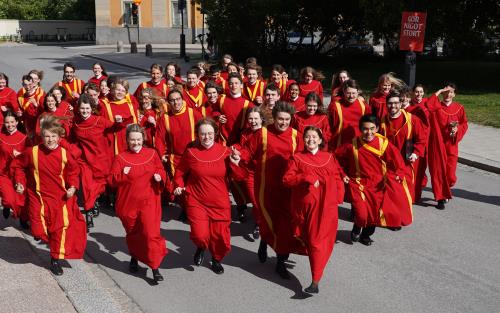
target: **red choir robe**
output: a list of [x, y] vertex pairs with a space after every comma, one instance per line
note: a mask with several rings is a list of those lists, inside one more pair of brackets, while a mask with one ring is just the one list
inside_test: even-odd
[[258, 105], [259, 104], [255, 102], [256, 97], [260, 96], [260, 97], [264, 98], [264, 92], [266, 85], [264, 81], [258, 80], [252, 85], [248, 82], [244, 83], [243, 89], [242, 92], [242, 96], [246, 99], [254, 103], [254, 105]]
[[294, 115], [293, 127], [298, 130], [300, 137], [303, 137], [304, 131], [307, 126], [313, 126], [318, 128], [321, 130], [323, 137], [324, 150], [328, 150], [328, 144], [332, 138], [329, 122], [328, 115], [324, 114], [320, 114], [308, 115], [306, 111], [300, 111]]
[[[362, 227], [374, 226], [391, 227], [407, 226], [412, 223], [413, 218], [412, 209], [412, 201], [409, 189], [405, 179], [404, 162], [398, 149], [390, 143], [388, 139], [377, 133], [375, 138], [370, 142], [366, 142], [360, 137], [353, 138], [352, 143], [342, 145], [335, 153], [345, 173], [350, 179], [347, 189], [347, 193], [353, 208], [355, 225]], [[396, 175], [402, 179], [401, 183], [396, 181]]]
[[296, 110], [296, 112], [305, 111], [306, 107], [305, 102], [305, 98], [301, 96], [296, 97], [298, 98], [292, 99], [289, 97], [288, 96], [286, 100], [284, 100], [294, 106]]
[[56, 82], [56, 86], [59, 86], [64, 88], [66, 92], [66, 94], [64, 100], [74, 106], [77, 104], [78, 99], [73, 96], [74, 91], [80, 95], [84, 92], [84, 87], [85, 83], [84, 81], [77, 78], [75, 78], [70, 82], [68, 82], [64, 80], [57, 83]]
[[100, 86], [101, 81], [105, 80], [109, 77], [102, 75], [98, 78], [94, 76], [92, 77], [88, 80], [88, 84], [93, 84], [97, 86], [97, 87], [101, 87]]
[[277, 131], [273, 124], [259, 130], [250, 138], [241, 152], [241, 165], [247, 169], [255, 159], [255, 172], [254, 195], [257, 201], [257, 208], [260, 233], [264, 241], [274, 249], [277, 254], [296, 253], [304, 251], [304, 248], [294, 236], [294, 230], [291, 223], [292, 219], [290, 207], [291, 195], [290, 189], [283, 185], [283, 179], [289, 158], [302, 146], [297, 130], [290, 127], [283, 132]]
[[151, 148], [155, 148], [154, 143], [156, 131], [156, 124], [150, 123], [148, 120], [149, 117], [153, 117], [156, 121], [157, 120], [158, 112], [157, 112], [153, 109], [149, 109], [138, 113], [140, 114], [139, 115], [139, 125], [144, 128], [144, 129], [146, 136], [144, 143], [144, 145], [145, 145]]
[[223, 115], [225, 115], [227, 119], [226, 123], [220, 125], [220, 133], [222, 142], [228, 146], [238, 142], [240, 137], [241, 131], [245, 128], [247, 111], [247, 110], [255, 105], [249, 101], [242, 97], [233, 98], [229, 95], [221, 98], [218, 105], [213, 109]]
[[81, 158], [78, 159], [81, 173], [82, 191], [84, 203], [84, 209], [89, 210], [93, 208], [96, 200], [105, 190], [112, 162], [112, 158], [108, 151], [110, 150], [106, 134], [113, 132], [116, 128], [125, 127], [120, 124], [112, 122], [100, 116], [92, 115], [85, 120], [80, 117], [76, 117], [69, 137], [70, 142], [78, 145], [82, 152]]
[[370, 95], [369, 101], [369, 105], [373, 114], [376, 115], [379, 120], [380, 121], [383, 117], [384, 116], [388, 114], [387, 110], [386, 101], [386, 96], [388, 95], [381, 92], [375, 92]]
[[66, 191], [70, 186], [79, 187], [79, 168], [77, 163], [70, 152], [60, 146], [51, 151], [43, 145], [38, 145], [26, 150], [14, 163], [15, 182], [23, 185], [27, 194], [31, 227], [31, 231], [34, 237], [39, 238], [48, 243], [50, 248], [50, 254], [53, 259], [76, 259], [83, 258], [86, 242], [86, 224], [76, 202], [76, 195], [68, 199], [66, 197]]
[[352, 142], [352, 139], [361, 134], [359, 127], [359, 120], [363, 115], [371, 113], [370, 107], [366, 106], [363, 100], [357, 99], [354, 103], [350, 103], [344, 100], [330, 103], [328, 110], [332, 119], [331, 122], [332, 139], [329, 147], [334, 150], [343, 144]]
[[213, 109], [213, 108], [215, 104], [211, 104], [210, 102], [206, 101], [203, 105], [197, 108], [196, 108], [201, 114], [203, 118], [207, 117], [211, 117], [214, 118], [221, 114], [214, 114]]
[[42, 143], [41, 123], [45, 116], [49, 115], [53, 115], [61, 118], [59, 121], [62, 127], [65, 129], [66, 135], [68, 135], [73, 122], [73, 111], [70, 110], [70, 105], [66, 101], [62, 101], [59, 105], [54, 112], [44, 112], [40, 114], [37, 120], [35, 128], [35, 138], [33, 142], [36, 144]]
[[[428, 156], [429, 169], [434, 196], [436, 200], [451, 199], [452, 197], [451, 189], [455, 184], [457, 180], [456, 173], [456, 168], [458, 160], [458, 144], [463, 138], [468, 128], [468, 124], [464, 108], [460, 103], [453, 102], [448, 106], [441, 102], [437, 96], [433, 95], [428, 99], [427, 106], [429, 111], [430, 123], [429, 131]], [[451, 123], [458, 123], [458, 131], [454, 137], [450, 137]]]
[[416, 103], [412, 101], [411, 105], [405, 110], [420, 119], [420, 123], [424, 130], [425, 134], [425, 142], [426, 142], [424, 154], [422, 157], [420, 157], [414, 162], [413, 167], [415, 170], [415, 194], [414, 203], [418, 203], [420, 201], [422, 193], [422, 189], [427, 185], [428, 179], [426, 173], [427, 167], [428, 151], [429, 129], [430, 124], [429, 119], [429, 112], [426, 106], [427, 98], [424, 98], [420, 103]]
[[16, 92], [12, 89], [8, 87], [3, 88], [5, 89], [0, 90], [0, 107], [4, 107], [13, 111], [14, 112], [19, 112], [20, 110], [19, 105], [17, 100], [17, 96]]
[[14, 187], [14, 173], [11, 166], [15, 158], [14, 154], [14, 150], [22, 154], [29, 145], [26, 135], [17, 130], [11, 134], [4, 130], [0, 134], [0, 196], [3, 206], [12, 209], [14, 217], [25, 221], [29, 221], [29, 214], [25, 206], [25, 202], [26, 198], [25, 194], [17, 194]]
[[271, 81], [268, 83], [272, 83], [274, 84], [279, 88], [280, 92], [280, 97], [281, 99], [285, 99], [287, 98], [289, 93], [288, 89], [291, 84], [295, 82], [294, 80], [285, 79], [281, 79], [279, 83], [277, 83], [273, 81], [269, 80]]
[[169, 88], [165, 79], [162, 79], [159, 84], [155, 84], [151, 81], [144, 82], [139, 85], [134, 93], [134, 97], [139, 98], [143, 89], [149, 88], [153, 90], [153, 92], [156, 92], [156, 95], [162, 98], [166, 98], [167, 94], [168, 96]]
[[403, 110], [402, 109], [402, 114], [393, 120], [388, 114], [382, 120], [380, 126], [380, 134], [388, 138], [389, 142], [393, 144], [400, 152], [405, 165], [405, 176], [414, 204], [415, 202], [415, 191], [417, 183], [416, 178], [417, 169], [414, 163], [409, 162], [407, 158], [411, 153], [415, 153], [418, 157], [417, 160], [424, 157], [427, 140], [425, 130], [420, 121], [417, 117]]
[[[117, 190], [115, 206], [117, 215], [120, 219], [126, 231], [126, 240], [130, 255], [134, 258], [144, 263], [153, 269], [157, 269], [167, 253], [165, 238], [160, 234], [160, 227], [162, 215], [161, 198], [161, 191], [167, 178], [161, 161], [154, 149], [143, 147], [138, 153], [127, 150], [116, 156], [113, 163], [110, 176], [112, 185]], [[159, 174], [163, 180], [159, 183], [153, 179], [154, 174]], [[124, 167], [131, 167], [129, 174], [124, 174]]]
[[[135, 98], [129, 96], [121, 100], [113, 100], [103, 99], [102, 102], [103, 106], [101, 113], [103, 117], [114, 123], [116, 114], [122, 116], [124, 126], [133, 123], [138, 123], [138, 107], [136, 101], [131, 101]], [[110, 155], [116, 155], [126, 150], [127, 149], [126, 134], [126, 127], [116, 129], [112, 134], [107, 137], [110, 143]]]
[[192, 88], [185, 87], [182, 91], [182, 97], [188, 106], [189, 107], [199, 110], [207, 100], [207, 97], [204, 92], [204, 89], [198, 86], [196, 86]]
[[[306, 253], [309, 257], [311, 272], [313, 281], [319, 282], [334, 248], [338, 224], [338, 202], [342, 202], [344, 191], [337, 162], [333, 154], [317, 150], [316, 154], [306, 151], [295, 154], [289, 161], [283, 180], [284, 185], [291, 188], [292, 196], [291, 216], [295, 236], [305, 247]], [[313, 186], [318, 179], [321, 184], [317, 188]]]
[[[167, 155], [168, 159], [167, 168], [167, 174], [172, 181], [176, 170], [176, 169], [187, 146], [196, 139], [195, 129], [196, 123], [201, 118], [201, 114], [197, 111], [190, 108], [184, 103], [184, 107], [179, 113], [175, 113], [171, 110], [164, 114], [158, 119], [157, 124], [155, 146], [158, 153], [161, 156]], [[167, 184], [167, 190], [172, 193], [173, 190], [173, 186]]]
[[313, 79], [310, 83], [300, 82], [299, 83], [300, 93], [299, 95], [305, 98], [310, 92], [315, 92], [323, 101], [323, 87], [320, 81], [314, 80]]
[[[38, 87], [33, 94], [29, 95], [24, 88], [21, 88], [17, 94], [18, 98], [19, 107], [23, 112], [23, 122], [26, 129], [26, 132], [29, 138], [33, 139], [36, 132], [36, 123], [39, 115], [43, 113], [44, 109], [44, 102], [46, 93], [44, 92], [42, 88]], [[33, 101], [34, 102], [38, 105], [34, 105]]]
[[187, 148], [182, 157], [176, 172], [174, 182], [175, 187], [185, 188], [185, 207], [191, 229], [190, 238], [197, 247], [206, 250], [208, 248], [214, 259], [221, 261], [231, 249], [230, 240], [231, 207], [229, 197], [229, 182], [230, 162], [229, 158], [231, 151], [228, 147], [215, 143], [208, 149], [197, 143]]
[[220, 79], [209, 79], [212, 81], [216, 84], [220, 86], [222, 89], [222, 91], [225, 95], [225, 93], [229, 94], [227, 88], [228, 90], [228, 84], [226, 78], [225, 80], [222, 76], [218, 78]]

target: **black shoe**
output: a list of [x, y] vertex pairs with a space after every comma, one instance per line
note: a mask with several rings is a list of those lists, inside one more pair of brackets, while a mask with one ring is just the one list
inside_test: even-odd
[[267, 254], [267, 244], [265, 241], [261, 240], [259, 245], [258, 252], [258, 258], [261, 263], [265, 263], [267, 259], [268, 255]]
[[89, 229], [94, 227], [93, 218], [93, 214], [92, 210], [87, 210], [89, 211], [85, 211], [85, 215], [87, 230], [88, 233], [89, 231]]
[[236, 211], [237, 209], [237, 219], [242, 223], [244, 223], [246, 220], [246, 215], [245, 211], [247, 208], [246, 204], [238, 206], [237, 205]]
[[20, 224], [21, 228], [25, 229], [27, 229], [25, 230], [30, 229], [30, 226], [28, 222], [29, 221], [25, 221], [20, 219]]
[[4, 207], [3, 210], [3, 217], [6, 219], [8, 219], [11, 213], [11, 212], [10, 208]]
[[311, 285], [303, 290], [307, 293], [314, 294], [315, 294], [319, 293], [319, 289], [318, 285], [314, 285], [312, 282]]
[[444, 210], [445, 208], [445, 206], [446, 200], [438, 200], [438, 202], [436, 208], [439, 210]]
[[281, 278], [286, 279], [290, 279], [290, 274], [285, 265], [284, 260], [278, 260], [276, 266], [276, 271]]
[[392, 231], [399, 231], [403, 228], [401, 227], [388, 227], [386, 228]]
[[358, 233], [353, 232], [355, 231], [351, 231], [351, 241], [354, 242], [358, 242], [360, 238], [360, 234]]
[[135, 273], [139, 271], [138, 263], [137, 259], [136, 259], [132, 257], [129, 264], [129, 270], [131, 273]]
[[373, 241], [370, 237], [360, 237], [359, 242], [363, 244], [363, 245], [370, 246], [372, 245]]
[[164, 279], [164, 277], [160, 274], [159, 269], [152, 269], [153, 277], [154, 281], [156, 282], [163, 281]]
[[50, 271], [54, 274], [54, 275], [59, 276], [63, 275], [63, 270], [59, 262], [55, 259], [51, 259]]
[[255, 240], [259, 239], [260, 237], [260, 230], [259, 226], [256, 225], [253, 231], [252, 235]]
[[204, 250], [200, 248], [197, 248], [197, 249], [194, 256], [194, 263], [196, 266], [200, 266], [203, 263], [204, 259]]
[[217, 274], [222, 274], [224, 273], [224, 269], [220, 262], [212, 258], [211, 267], [212, 271]]
[[96, 200], [96, 202], [93, 209], [92, 208], [92, 213], [93, 217], [98, 217], [100, 213], [100, 206], [101, 206]]

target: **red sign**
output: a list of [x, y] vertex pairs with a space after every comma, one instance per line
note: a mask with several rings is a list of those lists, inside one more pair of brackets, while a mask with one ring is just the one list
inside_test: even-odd
[[139, 6], [141, 4], [142, 0], [133, 0], [133, 2], [134, 4]]
[[402, 17], [400, 36], [400, 50], [406, 50], [420, 52], [423, 50], [424, 44], [424, 40], [426, 20], [426, 13], [420, 12], [403, 12]]

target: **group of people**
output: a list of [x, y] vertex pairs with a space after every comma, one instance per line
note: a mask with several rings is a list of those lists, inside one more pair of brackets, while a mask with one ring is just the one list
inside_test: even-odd
[[188, 70], [184, 81], [176, 64], [153, 64], [150, 69], [150, 80], [140, 84], [132, 94], [127, 80], [107, 74], [102, 63], [93, 64], [94, 75], [86, 82], [76, 77], [76, 67], [70, 63], [64, 64], [63, 79], [46, 92], [40, 87], [43, 71], [33, 70], [22, 77], [22, 88], [17, 92], [10, 88], [7, 75], [0, 72], [0, 102], [2, 131], [0, 135], [0, 193], [4, 217], [13, 216], [38, 239], [48, 243], [51, 257], [50, 269], [56, 275], [64, 274], [59, 259], [83, 258], [87, 233], [104, 204], [113, 207], [126, 232], [126, 241], [131, 257], [128, 270], [137, 273], [140, 261], [150, 267], [155, 283], [164, 280], [159, 268], [167, 252], [165, 238], [161, 236], [162, 202], [175, 202], [181, 207], [190, 227], [190, 237], [195, 246], [194, 265], [203, 264], [206, 250], [211, 254], [211, 269], [218, 274], [223, 274], [222, 260], [230, 251], [231, 193], [236, 203], [236, 218], [243, 222], [247, 219], [247, 205], [251, 203], [255, 226], [252, 235], [260, 241], [257, 255], [260, 262], [267, 262], [269, 246], [277, 253], [276, 272], [285, 279], [290, 276], [285, 263], [291, 253], [308, 255], [313, 279], [306, 292], [317, 293], [322, 275], [334, 247], [338, 222], [338, 204], [351, 203], [353, 219], [352, 240], [370, 246], [376, 226], [396, 230], [413, 223], [412, 204], [420, 201], [422, 189], [427, 183], [426, 170], [428, 166], [437, 209], [444, 209], [456, 180], [458, 144], [468, 129], [464, 108], [453, 100], [457, 87], [451, 83], [425, 99], [422, 84], [410, 89], [390, 72], [379, 78], [377, 90], [366, 99], [356, 81], [344, 70], [333, 76], [330, 104], [323, 103], [322, 74], [311, 67], [302, 68], [299, 81], [290, 80], [282, 65], [272, 65], [270, 78], [265, 80], [255, 58], [249, 58], [244, 65], [234, 63], [230, 55], [224, 55], [222, 64], [200, 64]]

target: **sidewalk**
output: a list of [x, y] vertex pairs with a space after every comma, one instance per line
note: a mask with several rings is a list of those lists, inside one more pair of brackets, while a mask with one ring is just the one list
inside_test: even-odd
[[25, 234], [19, 230], [18, 221], [11, 218], [6, 220], [1, 217], [0, 222], [0, 312], [5, 313], [32, 312], [62, 312], [67, 313], [74, 312], [85, 313], [108, 312], [113, 313], [124, 312], [142, 312], [138, 306], [122, 291], [105, 271], [85, 254], [85, 260], [65, 260], [61, 261], [65, 274], [57, 277], [52, 275], [49, 269], [50, 256], [46, 245], [35, 241], [30, 235]]

